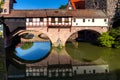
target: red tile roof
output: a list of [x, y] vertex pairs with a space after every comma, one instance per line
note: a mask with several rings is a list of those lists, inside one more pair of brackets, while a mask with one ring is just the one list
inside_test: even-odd
[[73, 13], [73, 17], [84, 18], [107, 18], [107, 16], [102, 10], [88, 9], [81, 9], [79, 10], [74, 10]]
[[[71, 3], [74, 10], [79, 9], [84, 9], [85, 7], [85, 0], [70, 0]], [[78, 7], [79, 7], [79, 8], [78, 9]]]

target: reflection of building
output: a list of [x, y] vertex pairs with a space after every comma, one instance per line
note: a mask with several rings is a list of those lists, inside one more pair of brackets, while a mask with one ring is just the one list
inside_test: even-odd
[[[52, 43], [56, 42], [59, 36], [61, 40], [61, 43], [65, 45], [65, 43], [69, 36], [74, 33], [79, 31], [80, 30], [92, 30], [96, 31], [100, 33], [106, 32], [108, 29], [109, 18], [105, 15], [108, 15], [101, 10], [92, 9], [80, 10], [14, 10], [13, 7], [13, 3], [17, 2], [14, 0], [4, 0], [5, 2], [5, 3], [3, 6], [2, 14], [0, 14], [0, 16], [4, 16], [6, 25], [9, 27], [10, 33], [11, 36], [8, 36], [8, 44], [12, 40], [11, 35], [13, 38], [12, 33], [13, 35], [15, 31], [16, 33], [18, 29], [21, 30], [23, 29], [33, 31], [40, 31], [46, 33], [49, 38], [50, 38]], [[14, 68], [13, 66], [14, 70], [12, 68], [11, 70], [11, 66], [7, 66], [9, 67], [8, 71], [12, 71], [13, 73], [8, 74], [8, 77], [20, 78], [21, 74], [19, 75], [14, 74], [18, 71], [23, 74], [22, 77], [42, 77], [40, 76], [47, 77], [55, 77], [59, 76], [63, 77], [67, 76], [72, 77], [70, 76], [81, 75], [95, 73], [95, 74], [100, 73], [105, 73], [109, 72], [109, 70], [106, 65], [100, 66], [78, 66], [72, 66], [71, 64], [65, 65], [58, 64], [60, 65], [55, 65], [41, 66], [43, 67], [37, 66], [29, 66], [25, 69], [27, 70], [20, 71], [23, 70], [19, 68], [20, 66], [17, 67], [19, 70], [16, 69], [16, 65]], [[74, 6], [73, 8], [78, 9], [84, 9], [85, 6], [83, 5], [85, 4], [84, 0], [80, 0], [84, 2], [79, 2], [78, 0], [74, 0], [74, 2], [70, 3], [69, 1], [69, 4], [74, 4], [72, 5], [70, 5], [69, 9], [70, 9]], [[101, 0], [97, 0], [98, 2], [94, 2], [95, 5], [98, 6], [98, 3]], [[8, 62], [7, 64], [12, 64], [15, 62], [9, 62], [9, 60], [7, 58]], [[60, 36], [56, 35], [59, 31]], [[7, 54], [8, 56], [6, 57], [10, 57], [12, 55]], [[62, 30], [60, 33], [60, 29]], [[53, 60], [54, 61], [56, 59], [53, 59]], [[87, 1], [89, 2], [91, 0]], [[110, 4], [108, 7], [109, 8]], [[69, 67], [64, 67], [67, 66]], [[16, 72], [14, 71], [15, 70], [16, 70]], [[11, 38], [10, 40], [9, 39], [10, 38]], [[51, 57], [53, 58], [55, 57]], [[6, 42], [7, 44], [7, 41]]]
[[0, 25], [0, 32], [3, 33], [3, 25]]
[[48, 77], [66, 77], [64, 76], [68, 77], [72, 77], [72, 66], [69, 64], [58, 64], [56, 65], [48, 65]]
[[73, 69], [74, 75], [87, 74], [92, 74], [105, 73], [109, 73], [109, 66], [107, 65], [90, 65], [84, 66], [86, 65], [81, 66], [77, 65], [78, 66], [73, 66]]
[[49, 77], [71, 77], [80, 75], [93, 74], [108, 74], [109, 72], [109, 66], [107, 65], [79, 65], [73, 66], [70, 64], [58, 64], [54, 65], [49, 65], [45, 67], [46, 66], [42, 67], [37, 67], [33, 66], [35, 67], [30, 66], [32, 67], [27, 67], [26, 70], [26, 77], [34, 77], [38, 76]]
[[[32, 76], [33, 80], [37, 77], [38, 79], [42, 78], [46, 79], [47, 78], [67, 78], [65, 77], [69, 78], [73, 78], [76, 77], [81, 78], [79, 77], [84, 76], [83, 78], [85, 78], [90, 79], [85, 76], [85, 75], [89, 76], [91, 76], [89, 77], [94, 76], [96, 77], [97, 75], [97, 79], [101, 77], [103, 79], [106, 79], [106, 77], [102, 77], [102, 76], [107, 75], [108, 77], [109, 73], [109, 65], [107, 64], [103, 61], [100, 60], [102, 59], [99, 59], [93, 62], [84, 62], [78, 61], [75, 59], [71, 59], [71, 56], [69, 55], [68, 54], [65, 50], [65, 47], [64, 49], [60, 49], [56, 48], [51, 51], [50, 55], [43, 60], [39, 61], [35, 63], [27, 63], [27, 64], [19, 62], [18, 60], [17, 62], [17, 59], [13, 58], [11, 59], [16, 61], [16, 63], [16, 64], [8, 66], [8, 78], [31, 78]], [[11, 64], [13, 64], [12, 62]]]

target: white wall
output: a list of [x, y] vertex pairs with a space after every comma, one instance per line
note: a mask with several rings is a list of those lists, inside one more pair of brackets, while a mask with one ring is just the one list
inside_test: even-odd
[[[73, 28], [75, 26], [108, 26], [108, 19], [106, 18], [95, 18], [94, 17], [94, 21], [93, 23], [92, 20], [93, 18], [84, 18], [82, 19], [83, 18], [73, 18], [72, 20], [72, 24]], [[43, 22], [40, 22], [40, 18], [33, 18], [33, 22], [29, 22], [29, 18], [26, 18], [26, 26], [47, 26], [47, 17], [46, 19], [45, 17]], [[71, 25], [71, 18], [69, 18], [69, 23], [66, 23], [64, 22], [65, 18], [62, 18], [62, 23], [58, 23], [58, 18], [55, 18], [56, 23], [55, 21], [55, 23], [51, 23], [51, 18], [48, 18], [49, 22], [49, 25]], [[85, 19], [85, 22], [83, 22], [83, 19], [84, 19]], [[107, 19], [106, 20], [106, 21], [103, 20]], [[75, 19], [75, 23], [74, 21]]]
[[47, 26], [47, 18], [43, 18], [43, 22], [40, 22], [40, 18], [33, 18], [33, 22], [29, 22], [29, 18], [26, 18], [26, 26], [37, 26], [35, 27], [39, 26], [37, 27], [41, 26], [42, 27]]
[[73, 74], [75, 70], [77, 74], [84, 74], [84, 70], [86, 70], [86, 74], [93, 74], [93, 70], [95, 70], [95, 73], [106, 73], [106, 69], [109, 73], [109, 66], [107, 65], [94, 65], [90, 66], [73, 66]]
[[69, 19], [69, 23], [65, 23], [64, 20], [65, 22], [65, 18], [62, 18], [62, 23], [60, 23], [58, 22], [58, 18], [55, 18], [55, 23], [51, 23], [51, 18], [47, 19], [49, 20], [48, 23], [49, 21], [49, 25], [53, 25], [53, 26], [58, 25], [62, 26], [60, 25], [71, 25], [71, 18], [67, 18]]
[[[72, 26], [108, 26], [108, 19], [106, 18], [78, 18], [73, 18], [72, 22]], [[85, 19], [85, 22], [83, 22], [83, 19]], [[92, 22], [92, 19], [94, 19], [94, 22]], [[104, 19], [106, 19], [106, 22], [104, 22]], [[75, 19], [75, 23], [74, 20], [74, 19]]]

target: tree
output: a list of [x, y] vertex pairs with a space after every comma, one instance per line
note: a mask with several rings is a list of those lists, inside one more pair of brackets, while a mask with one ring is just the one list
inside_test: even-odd
[[115, 40], [113, 41], [115, 41], [114, 46], [116, 48], [120, 48], [120, 27], [118, 27], [109, 31], [110, 35], [110, 36], [114, 37]]
[[104, 33], [98, 38], [98, 40], [100, 44], [101, 45], [107, 47], [112, 47], [113, 43], [114, 45], [114, 39], [115, 41], [114, 37], [110, 36], [108, 32]]
[[113, 29], [112, 28], [109, 32], [109, 33], [112, 37], [117, 38], [119, 35], [120, 37], [120, 27], [117, 28]]
[[4, 3], [4, 1], [2, 0], [0, 2], [0, 14], [2, 10], [2, 6]]
[[58, 8], [61, 9], [66, 9], [67, 5], [62, 5]]
[[114, 47], [116, 48], [120, 48], [120, 35], [119, 37], [115, 39]]

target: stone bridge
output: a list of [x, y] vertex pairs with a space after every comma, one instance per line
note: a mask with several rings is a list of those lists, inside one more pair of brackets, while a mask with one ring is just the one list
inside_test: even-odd
[[38, 35], [42, 34], [42, 33], [46, 35], [47, 35], [51, 42], [53, 46], [58, 46], [60, 44], [63, 46], [65, 46], [65, 44], [69, 37], [73, 34], [79, 31], [86, 30], [91, 30], [97, 32], [101, 34], [104, 32], [108, 31], [108, 27], [101, 27], [97, 26], [99, 27], [72, 27], [71, 30], [71, 32], [69, 28], [61, 28], [59, 32], [58, 29], [59, 28], [50, 28], [48, 32], [46, 27], [41, 27], [33, 28], [35, 27], [32, 28], [28, 27], [30, 28], [26, 28], [26, 30], [21, 30], [17, 32], [17, 33], [12, 36], [15, 36], [17, 34], [21, 35], [25, 33], [30, 33], [34, 34], [34, 38], [30, 40], [33, 41], [37, 41], [35, 37], [38, 37]]

